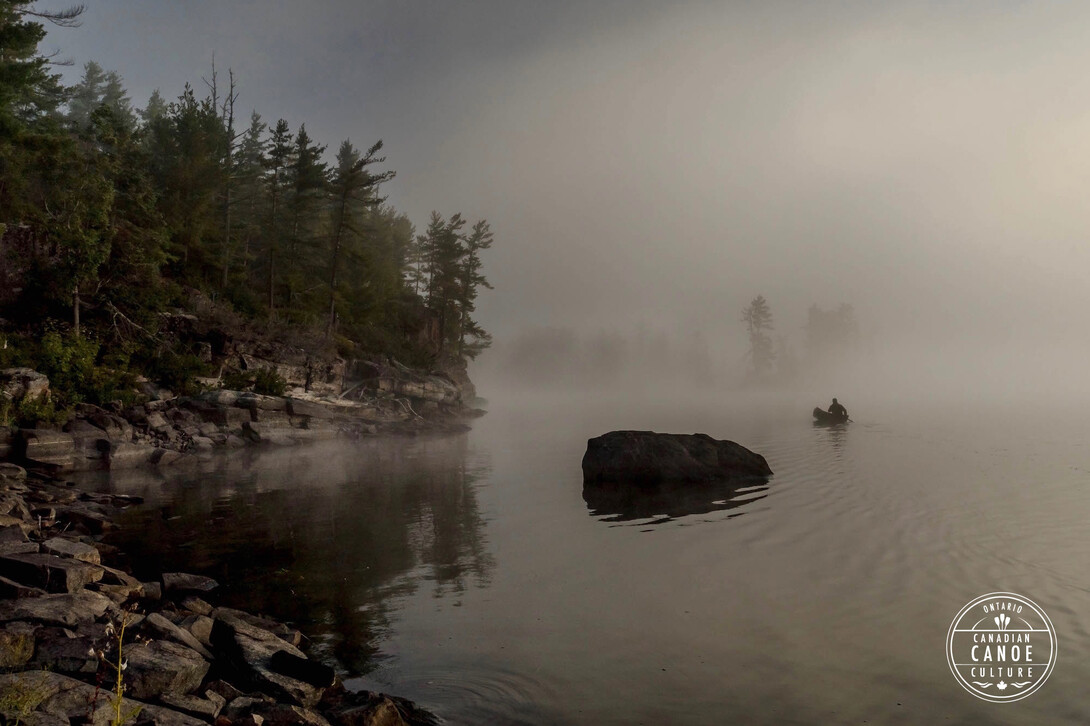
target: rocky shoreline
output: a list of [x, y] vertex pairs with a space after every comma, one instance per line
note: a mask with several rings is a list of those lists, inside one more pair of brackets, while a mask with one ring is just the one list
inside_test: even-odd
[[[434, 716], [403, 699], [370, 691], [347, 692], [331, 667], [308, 658], [301, 649], [305, 637], [287, 624], [239, 610], [215, 606], [216, 581], [187, 573], [163, 573], [154, 581], [140, 581], [124, 570], [124, 553], [102, 541], [104, 534], [116, 528], [114, 517], [124, 509], [141, 503], [138, 497], [85, 492], [62, 480], [31, 473], [13, 464], [0, 464], [0, 669], [0, 712], [9, 724], [110, 724], [120, 711], [126, 723], [174, 725], [203, 724], [326, 724], [344, 726], [409, 726], [438, 723]], [[115, 693], [119, 663], [124, 692], [119, 709]]]
[[[235, 449], [250, 446], [290, 446], [312, 441], [394, 434], [454, 433], [468, 430], [467, 420], [484, 412], [463, 405], [460, 388], [439, 378], [381, 378], [369, 389], [357, 389], [355, 398], [314, 394], [298, 389], [283, 397], [216, 388], [194, 396], [177, 396], [150, 384], [146, 386], [146, 402], [126, 407], [116, 405], [110, 409], [79, 403], [68, 421], [59, 428], [0, 428], [0, 459], [50, 474], [100, 469], [117, 469], [148, 465], [162, 466], [223, 449]], [[16, 401], [48, 391], [48, 378], [28, 369], [0, 370], [0, 380], [8, 389], [0, 392]]]

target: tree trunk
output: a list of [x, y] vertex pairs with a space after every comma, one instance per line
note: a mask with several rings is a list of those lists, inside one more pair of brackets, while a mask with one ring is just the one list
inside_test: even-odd
[[231, 189], [229, 185], [226, 190], [225, 211], [225, 229], [224, 248], [222, 278], [222, 287], [225, 291], [228, 284], [230, 256], [231, 212]]
[[275, 307], [274, 292], [274, 250], [270, 249], [269, 253], [268, 268], [268, 317], [270, 321], [273, 319]]
[[[278, 206], [278, 195], [274, 188], [271, 211], [268, 246], [268, 280], [267, 284], [268, 304], [268, 319], [271, 323], [274, 316], [275, 306], [274, 264], [275, 260], [277, 227], [276, 229]], [[274, 179], [274, 184], [278, 184], [278, 170]]]
[[79, 285], [78, 282], [74, 285], [73, 296], [73, 326], [74, 334], [77, 339], [80, 338], [80, 300]]
[[333, 242], [330, 269], [330, 280], [329, 319], [327, 327], [327, 338], [331, 338], [335, 324], [335, 293], [338, 264], [344, 224], [344, 217], [347, 211], [347, 189], [342, 195], [340, 207], [340, 213]]

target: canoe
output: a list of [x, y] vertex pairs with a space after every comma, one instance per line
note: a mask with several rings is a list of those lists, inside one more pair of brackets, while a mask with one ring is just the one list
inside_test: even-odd
[[813, 416], [815, 420], [815, 423], [826, 424], [836, 424], [845, 423], [848, 421], [848, 417], [835, 416], [820, 408], [815, 407], [813, 411]]

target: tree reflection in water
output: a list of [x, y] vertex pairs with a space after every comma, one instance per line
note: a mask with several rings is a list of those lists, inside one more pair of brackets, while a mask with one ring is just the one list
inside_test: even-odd
[[260, 453], [246, 452], [159, 474], [142, 471], [100, 476], [99, 488], [145, 496], [145, 505], [128, 512], [113, 542], [129, 553], [135, 572], [149, 578], [162, 571], [183, 570], [211, 576], [223, 583], [220, 602], [290, 621], [317, 641], [311, 649], [323, 657], [335, 659], [351, 675], [362, 675], [375, 668], [382, 642], [390, 627], [394, 601], [429, 587], [438, 600], [487, 584], [493, 567], [476, 498], [477, 481], [488, 474], [490, 464], [469, 450], [465, 436], [326, 444]]

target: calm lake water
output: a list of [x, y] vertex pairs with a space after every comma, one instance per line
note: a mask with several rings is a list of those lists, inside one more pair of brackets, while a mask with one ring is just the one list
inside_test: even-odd
[[[148, 502], [128, 514], [130, 550], [137, 570], [181, 569], [208, 574], [227, 584], [224, 600], [293, 621], [314, 638], [313, 650], [355, 676], [348, 684], [409, 696], [453, 723], [661, 724], [762, 723], [1086, 723], [1090, 718], [1090, 416], [1082, 405], [890, 404], [845, 400], [856, 422], [845, 428], [816, 428], [809, 421], [815, 397], [733, 402], [726, 393], [715, 400], [643, 404], [625, 400], [492, 403], [492, 412], [458, 437], [345, 442], [217, 459], [159, 475], [133, 471], [97, 481], [100, 487], [144, 495]], [[587, 437], [626, 428], [705, 433], [741, 443], [766, 456], [775, 474], [766, 485], [627, 500], [584, 498], [580, 465]], [[1058, 632], [1058, 662], [1047, 684], [1023, 702], [997, 705], [976, 699], [956, 684], [945, 660], [945, 632], [960, 608], [978, 595], [1007, 590], [1027, 596], [1046, 610]]]

